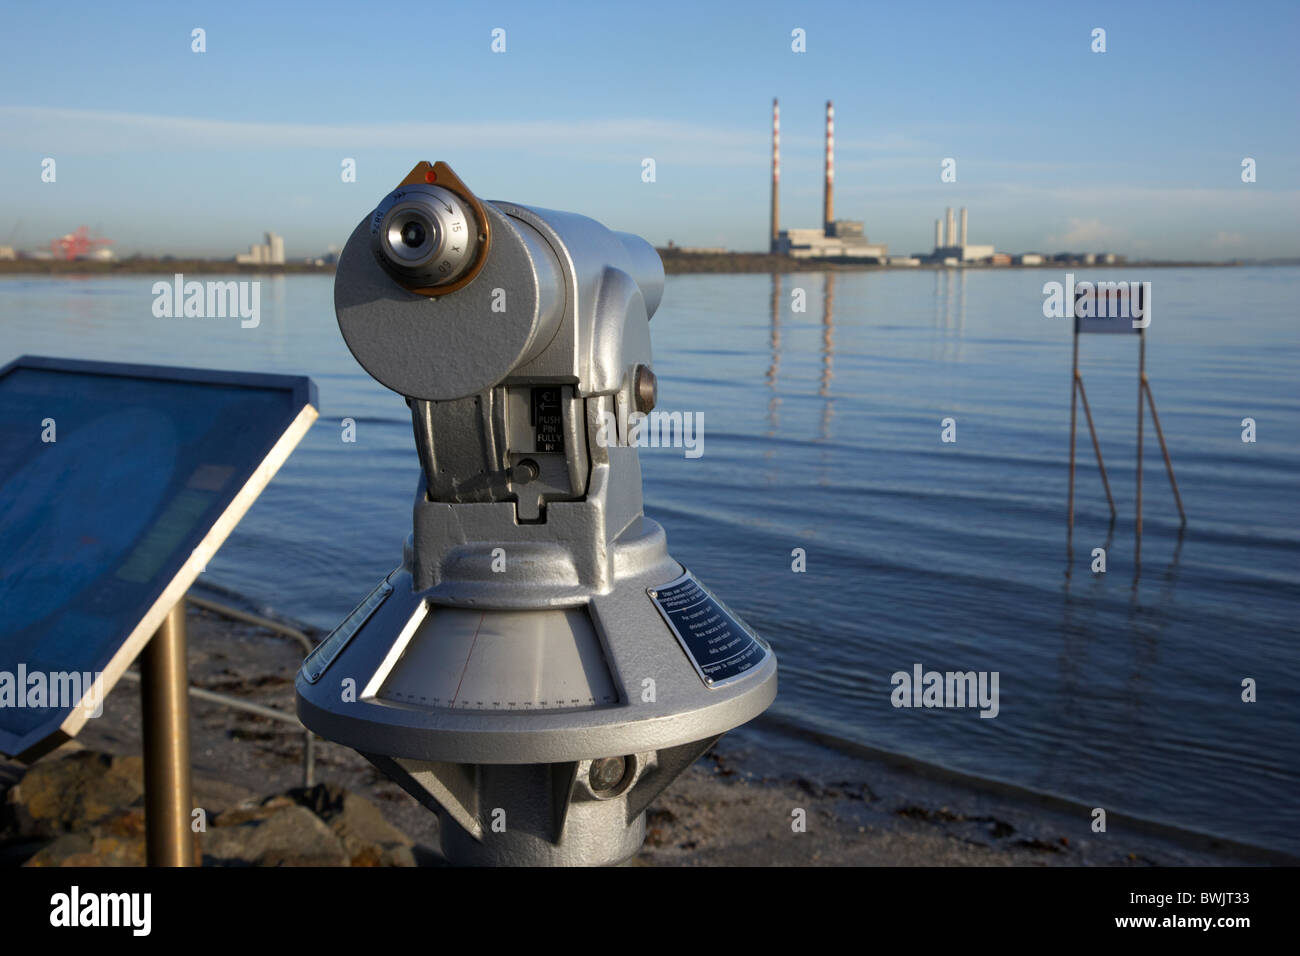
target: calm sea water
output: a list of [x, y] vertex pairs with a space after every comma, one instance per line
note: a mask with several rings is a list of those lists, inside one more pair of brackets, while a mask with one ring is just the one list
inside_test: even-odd
[[[1248, 841], [1300, 851], [1300, 315], [1300, 269], [1152, 270], [1155, 316], [1148, 338], [1147, 368], [1189, 520], [1183, 534], [1148, 417], [1141, 568], [1134, 563], [1137, 340], [1095, 335], [1082, 342], [1081, 365], [1120, 517], [1112, 526], [1081, 414], [1076, 529], [1067, 552], [1066, 513], [1071, 338], [1065, 321], [1042, 317], [1042, 283], [1061, 274], [1029, 270], [820, 275], [671, 277], [653, 328], [661, 409], [704, 413], [704, 455], [694, 460], [671, 448], [642, 451], [647, 511], [667, 527], [671, 549], [776, 645], [783, 670], [777, 713], [825, 732], [974, 773]], [[202, 580], [266, 610], [328, 629], [400, 560], [418, 471], [406, 406], [360, 371], [336, 331], [329, 277], [264, 278], [261, 326], [243, 330], [237, 320], [153, 318], [151, 278], [0, 279], [0, 362], [24, 353], [310, 374], [320, 387], [321, 419], [210, 565]], [[998, 671], [1001, 712], [984, 720], [974, 710], [896, 709], [890, 703], [892, 673], [924, 669]], [[339, 420], [357, 421], [357, 443], [342, 443]], [[1134, 272], [1079, 271], [1079, 278], [1138, 278]], [[1090, 571], [1093, 548], [1106, 548], [1106, 573]], [[1241, 701], [1244, 678], [1257, 681], [1258, 702]], [[941, 420], [956, 420], [956, 442], [941, 442]], [[806, 573], [790, 570], [794, 548], [806, 549]], [[1256, 420], [1257, 442], [1240, 440], [1245, 417]], [[792, 312], [793, 290], [803, 289], [807, 311]]]

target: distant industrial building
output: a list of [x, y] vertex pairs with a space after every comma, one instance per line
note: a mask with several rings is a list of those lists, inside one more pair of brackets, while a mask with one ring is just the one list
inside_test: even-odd
[[1053, 261], [1064, 264], [1079, 265], [1108, 265], [1125, 264], [1127, 256], [1113, 253], [1081, 253], [1059, 252], [1051, 257]]
[[0, 260], [16, 260], [16, 254], [14, 248], [10, 246], [0, 246]]
[[969, 218], [967, 208], [961, 207], [958, 218], [952, 207], [946, 208], [944, 217], [934, 221], [934, 247], [929, 253], [919, 252], [909, 256], [889, 256], [887, 244], [870, 242], [862, 220], [835, 219], [834, 200], [834, 110], [831, 100], [826, 102], [825, 169], [822, 224], [818, 227], [782, 229], [780, 217], [780, 102], [774, 98], [772, 108], [772, 145], [769, 249], [772, 253], [800, 259], [878, 264], [904, 267], [925, 264], [956, 267], [971, 264], [1001, 266], [1015, 264], [1030, 266], [1056, 261], [1093, 265], [1123, 263], [1124, 257], [1109, 253], [1061, 254], [1052, 257], [1037, 252], [1014, 256], [996, 251], [994, 245], [970, 243], [968, 236]]
[[237, 254], [235, 261], [239, 264], [259, 265], [266, 264], [285, 264], [284, 238], [268, 231], [265, 235], [266, 243], [251, 245], [248, 253]]
[[832, 101], [826, 103], [826, 132], [823, 225], [819, 228], [780, 229], [779, 200], [780, 165], [779, 102], [774, 98], [773, 110], [771, 225], [771, 249], [773, 253], [799, 258], [884, 263], [888, 256], [887, 244], [871, 243], [865, 233], [864, 222], [855, 220], [835, 220], [834, 213], [834, 114]]
[[968, 223], [967, 209], [963, 206], [960, 211], [960, 235], [956, 232], [953, 207], [947, 207], [945, 219], [935, 219], [935, 248], [926, 259], [932, 263], [957, 265], [961, 263], [991, 261], [995, 255], [994, 245], [970, 244], [967, 237]]

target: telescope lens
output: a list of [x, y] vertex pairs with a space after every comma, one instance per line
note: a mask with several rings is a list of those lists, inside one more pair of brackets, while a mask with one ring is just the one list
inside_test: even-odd
[[408, 208], [391, 217], [386, 233], [387, 245], [396, 259], [400, 262], [411, 264], [426, 259], [431, 255], [439, 237], [439, 228], [430, 218], [421, 211]]
[[401, 236], [402, 243], [408, 247], [413, 248], [417, 248], [424, 243], [426, 236], [426, 232], [423, 226], [420, 222], [413, 220], [408, 222], [402, 227]]

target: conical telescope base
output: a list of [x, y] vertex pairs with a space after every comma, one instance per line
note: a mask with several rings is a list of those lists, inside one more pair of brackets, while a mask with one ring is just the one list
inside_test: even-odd
[[776, 694], [776, 661], [769, 648], [667, 553], [663, 530], [643, 518], [615, 547], [626, 574], [612, 590], [579, 606], [525, 610], [471, 608], [440, 604], [413, 589], [409, 569], [396, 570], [305, 662], [297, 682], [300, 718], [315, 732], [357, 750], [440, 817], [442, 851], [452, 863], [475, 865], [594, 865], [620, 863], [636, 853], [644, 838], [646, 807], [725, 732], [764, 711]]
[[661, 751], [602, 760], [528, 765], [472, 765], [408, 761], [368, 754], [367, 759], [438, 815], [441, 851], [450, 863], [475, 866], [567, 866], [616, 865], [636, 855], [645, 839], [645, 808], [678, 776], [713, 745], [719, 736]]

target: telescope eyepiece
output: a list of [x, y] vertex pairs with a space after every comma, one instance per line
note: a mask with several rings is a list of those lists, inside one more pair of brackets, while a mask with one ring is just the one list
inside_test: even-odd
[[[398, 233], [402, 246], [418, 253], [428, 241], [426, 224], [417, 213], [412, 212], [407, 220], [399, 226]], [[402, 250], [394, 244], [394, 248], [401, 254]], [[390, 233], [389, 240], [392, 244], [393, 237]]]
[[434, 288], [449, 285], [464, 275], [473, 263], [478, 251], [480, 228], [469, 205], [453, 192], [438, 186], [417, 184], [398, 188], [385, 197], [372, 215], [371, 246], [376, 259], [389, 275], [409, 289]]

